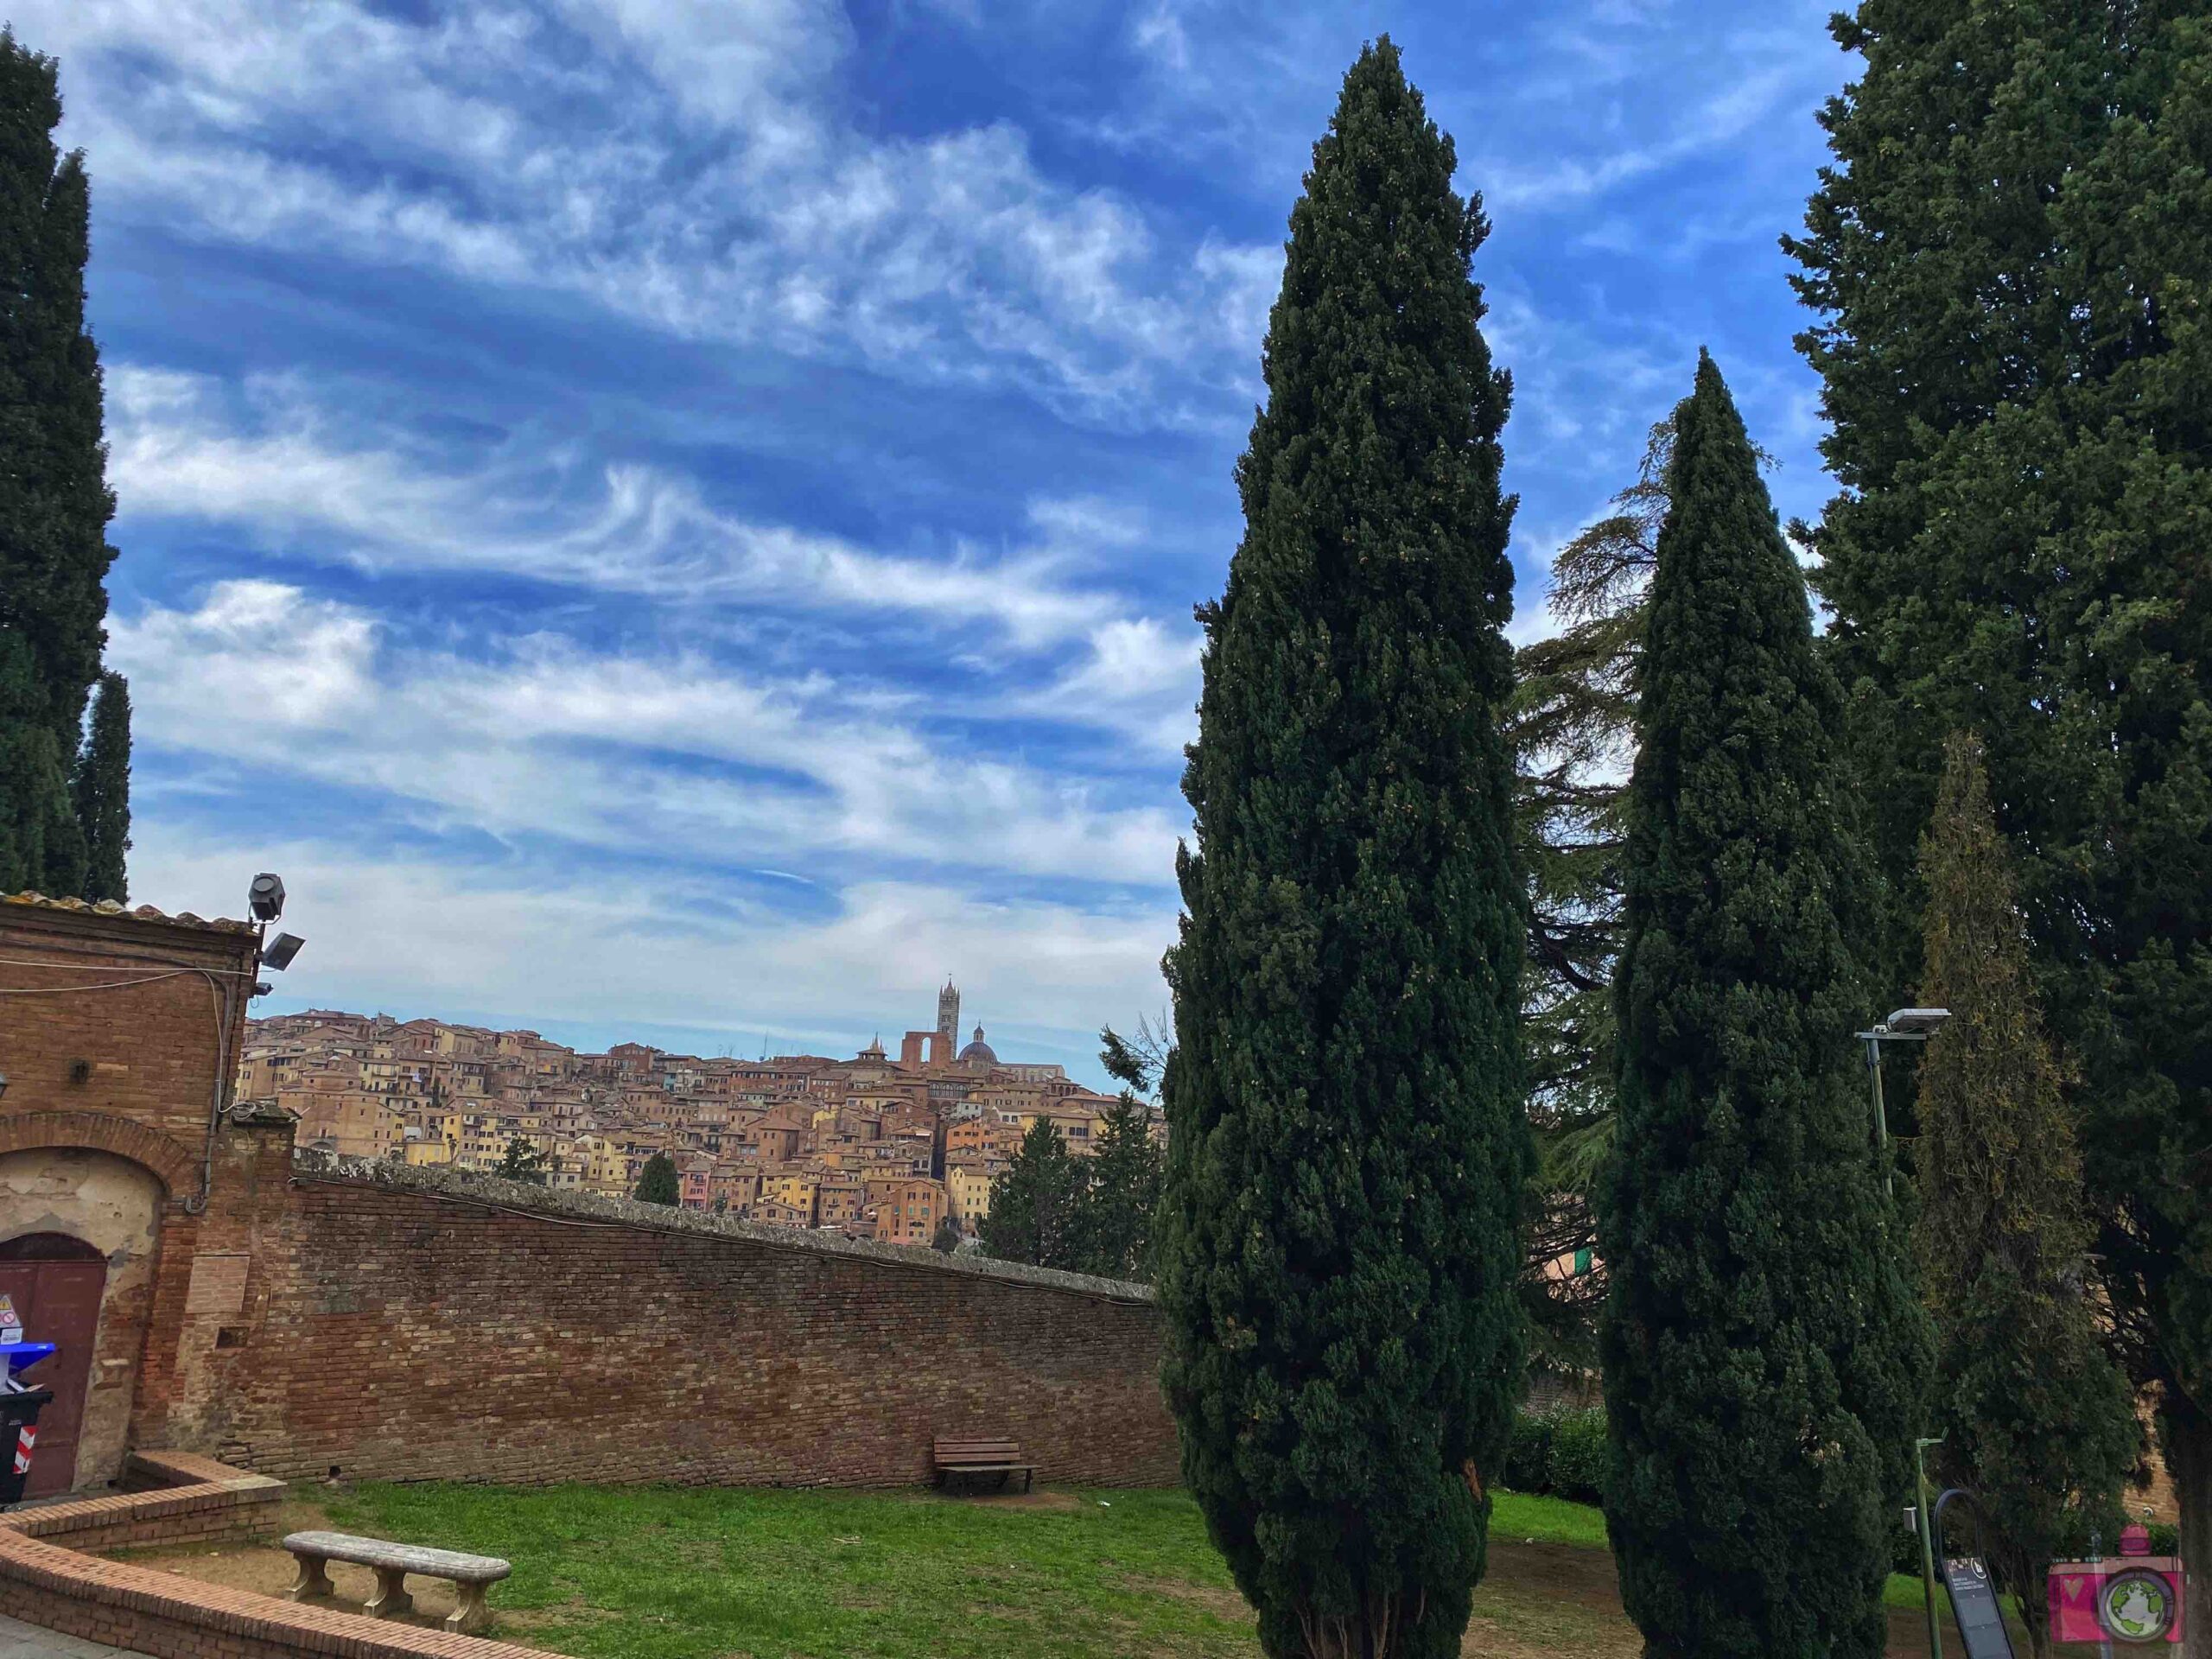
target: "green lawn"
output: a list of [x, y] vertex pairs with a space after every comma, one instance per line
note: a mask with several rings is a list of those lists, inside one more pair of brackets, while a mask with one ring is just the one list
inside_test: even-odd
[[915, 1659], [918, 1655], [1038, 1659], [1139, 1652], [1249, 1659], [1256, 1650], [1234, 1590], [1189, 1498], [1177, 1492], [1087, 1492], [1065, 1509], [1018, 1508], [912, 1494], [586, 1487], [513, 1490], [456, 1485], [369, 1485], [327, 1500], [332, 1521], [346, 1529], [499, 1554], [515, 1562], [514, 1574], [493, 1597], [503, 1635], [589, 1659]]
[[[1257, 1659], [1249, 1618], [1187, 1496], [1177, 1491], [1044, 1494], [1033, 1507], [905, 1492], [563, 1487], [519, 1490], [448, 1484], [365, 1485], [320, 1496], [332, 1523], [346, 1529], [500, 1555], [514, 1562], [514, 1576], [494, 1592], [495, 1636], [591, 1659], [1084, 1659], [1102, 1655], [1149, 1655], [1163, 1659]], [[1561, 1500], [1500, 1493], [1492, 1526], [1497, 1569], [1477, 1596], [1477, 1648], [1513, 1655], [1631, 1656], [1639, 1645], [1611, 1598], [1600, 1512]], [[1891, 1606], [1918, 1606], [1916, 1580], [1892, 1580]]]

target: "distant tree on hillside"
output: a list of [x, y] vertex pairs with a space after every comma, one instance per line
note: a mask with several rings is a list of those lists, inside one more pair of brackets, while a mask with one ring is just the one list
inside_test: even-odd
[[949, 1215], [939, 1219], [931, 1243], [931, 1248], [940, 1253], [949, 1255], [957, 1253], [964, 1239], [958, 1224]]
[[1039, 1116], [1025, 1135], [1015, 1155], [993, 1182], [988, 1211], [980, 1227], [982, 1250], [995, 1258], [1074, 1271], [1078, 1268], [1079, 1231], [1077, 1215], [1087, 1176], [1047, 1117]]
[[672, 1160], [666, 1153], [656, 1152], [647, 1160], [634, 1195], [638, 1202], [674, 1206], [681, 1204], [680, 1178]]
[[510, 1136], [496, 1173], [503, 1178], [531, 1185], [547, 1185], [551, 1160], [529, 1139], [518, 1134]]
[[1075, 1255], [1081, 1270], [1107, 1277], [1150, 1281], [1153, 1266], [1153, 1224], [1165, 1173], [1165, 1153], [1152, 1135], [1152, 1108], [1127, 1090], [1102, 1116], [1102, 1124], [1078, 1201]]

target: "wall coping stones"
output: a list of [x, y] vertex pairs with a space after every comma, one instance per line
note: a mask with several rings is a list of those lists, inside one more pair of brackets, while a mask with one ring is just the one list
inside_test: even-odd
[[[275, 1503], [284, 1483], [233, 1469], [201, 1456], [163, 1452], [134, 1454], [130, 1476], [186, 1483], [0, 1513], [0, 1586], [10, 1611], [35, 1624], [125, 1646], [164, 1659], [222, 1659], [244, 1653], [251, 1659], [546, 1659], [543, 1651], [444, 1631], [385, 1623], [342, 1611], [295, 1604], [82, 1553], [67, 1541], [74, 1534], [92, 1548], [160, 1543], [166, 1530], [182, 1541], [208, 1536], [203, 1517], [231, 1509]], [[127, 1540], [112, 1536], [127, 1525]]]
[[788, 1228], [594, 1193], [556, 1191], [473, 1171], [344, 1157], [300, 1147], [294, 1152], [294, 1181], [370, 1186], [449, 1201], [475, 1204], [559, 1224], [587, 1224], [726, 1238], [801, 1253], [843, 1257], [899, 1269], [939, 1272], [1075, 1294], [1112, 1302], [1149, 1305], [1156, 1300], [1152, 1287], [961, 1253], [949, 1255], [929, 1248], [852, 1240], [831, 1232]]

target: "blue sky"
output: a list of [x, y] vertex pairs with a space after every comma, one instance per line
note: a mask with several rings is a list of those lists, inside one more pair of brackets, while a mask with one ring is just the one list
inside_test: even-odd
[[1240, 528], [1230, 473], [1249, 424], [1287, 209], [1362, 40], [1391, 31], [1496, 226], [1478, 260], [1493, 349], [1517, 385], [1507, 446], [1522, 639], [1544, 632], [1543, 573], [1554, 549], [1631, 476], [1644, 431], [1687, 390], [1700, 344], [1720, 358], [1792, 514], [1821, 501], [1816, 400], [1776, 237], [1796, 226], [1823, 152], [1813, 113], [1851, 67], [1824, 31], [1829, 0], [1453, 0], [1389, 7], [1217, 0], [14, 0], [18, 36], [62, 58], [66, 142], [86, 149], [94, 188], [93, 324], [107, 365], [116, 545], [111, 652], [137, 699], [135, 899], [233, 914], [253, 870], [282, 871], [307, 948], [264, 1008], [326, 1005], [533, 1025], [567, 1041], [837, 1051], [930, 1020], [946, 971], [1005, 1056], [1060, 1060], [1093, 1077], [1090, 1033], [1159, 1011], [1198, 658], [1192, 604], [1217, 593]]

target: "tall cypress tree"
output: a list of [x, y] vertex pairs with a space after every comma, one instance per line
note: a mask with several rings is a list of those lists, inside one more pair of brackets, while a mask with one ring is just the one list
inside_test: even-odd
[[2082, 1205], [2080, 1157], [2057, 1058], [2044, 1035], [2007, 852], [1996, 830], [1977, 739], [1954, 734], [1923, 866], [1929, 897], [1923, 1001], [1953, 1014], [1929, 1046], [1921, 1071], [1919, 1160], [1923, 1281], [1939, 1338], [1935, 1419], [1948, 1471], [1976, 1491], [1991, 1564], [2004, 1587], [2018, 1595], [2035, 1652], [2049, 1650], [2044, 1567], [2061, 1550], [2069, 1505], [2112, 1516], [2141, 1437], [2125, 1384], [2101, 1350], [2082, 1287], [2090, 1232]]
[[[1824, 115], [1835, 155], [1796, 243], [1802, 295], [1823, 315], [1802, 342], [1824, 380], [1830, 463], [1846, 488], [1826, 512], [1817, 539], [1868, 797], [1879, 803], [1882, 857], [1902, 896], [1890, 934], [1900, 964], [1913, 948], [1914, 846], [1929, 816], [1945, 732], [1980, 732], [1998, 821], [2013, 848], [2038, 985], [2061, 1046], [2078, 1064], [2085, 1178], [2100, 1230], [2094, 1254], [2133, 1375], [2159, 1395], [2162, 1432], [2183, 1504], [2183, 1552], [2198, 1582], [2212, 1581], [2212, 589], [2202, 578], [2212, 499], [2212, 334], [2201, 325], [2212, 271], [2212, 26], [2195, 0], [2082, 0], [2035, 6], [1949, 0], [1867, 0], [1837, 28], [1866, 70]], [[2192, 1628], [2192, 1652], [2212, 1654], [2211, 1624]]]
[[[101, 375], [97, 349], [85, 330], [85, 268], [88, 250], [88, 193], [81, 155], [59, 156], [51, 135], [60, 117], [54, 60], [28, 49], [0, 29], [0, 625], [13, 629], [31, 651], [40, 706], [20, 717], [46, 720], [68, 767], [79, 747], [81, 723], [105, 642], [105, 575], [114, 555], [105, 535], [115, 503], [105, 480]], [[48, 893], [78, 895], [86, 875], [82, 835], [57, 824], [34, 883]]]
[[1247, 524], [1221, 601], [1199, 607], [1206, 635], [1199, 734], [1185, 777], [1198, 839], [1178, 861], [1186, 915], [1167, 963], [1178, 1037], [1165, 1087], [1172, 1132], [1160, 1281], [1170, 1338], [1164, 1382], [1181, 1428], [1185, 1474], [1274, 1656], [1423, 1659], [1456, 1653], [1485, 1559], [1489, 1497], [1522, 1378], [1518, 1215], [1530, 1162], [1516, 1026], [1525, 906], [1511, 847], [1511, 766], [1499, 729], [1510, 686], [1509, 501], [1498, 490], [1510, 380], [1491, 365], [1470, 262], [1488, 231], [1478, 202], [1453, 193], [1454, 154], [1383, 38], [1353, 65], [1292, 216], [1284, 281], [1266, 339], [1267, 400], [1236, 472]]
[[127, 680], [111, 671], [101, 676], [95, 691], [87, 741], [79, 758], [71, 785], [75, 817], [85, 840], [86, 870], [81, 895], [87, 899], [122, 902], [127, 898], [126, 856], [130, 845], [130, 709]]
[[1882, 1652], [1890, 1497], [1907, 1460], [1929, 1342], [1883, 1202], [1853, 1030], [1866, 1015], [1853, 939], [1865, 911], [1863, 861], [1848, 837], [1829, 736], [1838, 692], [1816, 654], [1803, 580], [1776, 522], [1752, 448], [1716, 365], [1701, 356], [1694, 394], [1681, 406], [1643, 645], [1626, 858], [1627, 932], [1617, 978], [1621, 1053], [1615, 1159], [1600, 1223], [1611, 1284], [1600, 1337], [1613, 1450], [1606, 1511], [1625, 1605], [1654, 1659], [1802, 1659]]

